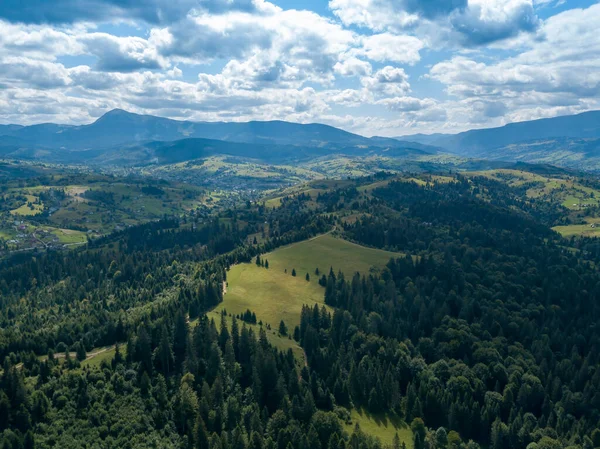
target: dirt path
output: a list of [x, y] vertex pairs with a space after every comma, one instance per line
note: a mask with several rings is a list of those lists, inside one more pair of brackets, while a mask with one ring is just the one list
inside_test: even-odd
[[[87, 353], [86, 357], [86, 361], [91, 359], [103, 353], [113, 349], [117, 346], [115, 345], [106, 347], [100, 348]], [[54, 354], [54, 359], [65, 359], [66, 353], [62, 353], [58, 353]], [[71, 358], [76, 359], [76, 352], [69, 352]], [[39, 356], [39, 361], [43, 361], [47, 360], [47, 356]], [[23, 367], [23, 363], [18, 363], [20, 364], [15, 365], [15, 368], [20, 369]], [[0, 375], [2, 372], [0, 369]]]
[[37, 229], [32, 232], [32, 234], [33, 238], [43, 245], [43, 246], [47, 248], [48, 246], [48, 244], [41, 240], [36, 234]]
[[[117, 346], [115, 345], [111, 345], [113, 346], [104, 347], [99, 349], [92, 350], [92, 351], [87, 353], [86, 357], [86, 361], [91, 359], [103, 353], [113, 349]], [[54, 359], [60, 359], [65, 358], [66, 354], [67, 353], [58, 353], [54, 354]], [[76, 358], [76, 352], [69, 352], [71, 358]], [[40, 359], [42, 360], [46, 360], [48, 356], [44, 356]]]

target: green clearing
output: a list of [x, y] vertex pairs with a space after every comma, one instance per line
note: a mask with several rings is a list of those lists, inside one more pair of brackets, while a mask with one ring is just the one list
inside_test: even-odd
[[318, 282], [318, 277], [314, 274], [317, 267], [322, 274], [327, 274], [332, 267], [335, 273], [341, 270], [348, 279], [358, 272], [367, 274], [372, 267], [383, 268], [392, 257], [402, 257], [402, 254], [369, 248], [334, 237], [330, 234], [325, 234], [309, 240], [283, 247], [261, 257], [269, 261], [270, 270], [281, 272], [287, 269], [288, 273], [295, 269], [299, 278], [303, 280], [307, 272], [311, 276], [311, 284]]
[[600, 218], [586, 218], [584, 224], [577, 224], [562, 226], [556, 226], [551, 229], [558, 232], [564, 237], [579, 236], [592, 237], [596, 237], [600, 236]]
[[[35, 204], [33, 203], [39, 199], [35, 196], [31, 195], [26, 195], [27, 199], [27, 202], [18, 208], [10, 211], [11, 215], [15, 215], [30, 216], [37, 215], [43, 212], [43, 204]], [[33, 209], [28, 206], [28, 203], [32, 203]]]
[[[81, 362], [82, 367], [90, 366], [91, 367], [99, 367], [104, 360], [110, 362], [114, 358], [116, 351], [116, 346], [107, 346], [105, 347], [95, 348], [87, 353], [86, 360]], [[55, 353], [53, 357], [61, 363], [64, 359], [66, 353]], [[119, 349], [123, 357], [126, 357], [127, 351], [126, 344], [120, 344]], [[69, 355], [71, 359], [76, 359], [76, 352], [70, 351]], [[38, 356], [39, 361], [44, 361], [48, 359], [47, 355]]]
[[275, 197], [277, 198], [272, 198], [265, 201], [265, 206], [268, 208], [277, 208], [281, 206], [282, 202], [282, 197]]
[[377, 182], [361, 186], [360, 186], [356, 189], [360, 192], [367, 192], [367, 193], [373, 190], [378, 188], [385, 187], [393, 180], [389, 179], [387, 180], [379, 181]]
[[312, 306], [316, 303], [322, 304], [324, 300], [324, 290], [315, 282], [307, 282], [303, 276], [291, 277], [291, 270], [285, 274], [283, 270], [267, 269], [251, 263], [233, 266], [227, 274], [228, 285], [224, 300], [214, 311], [219, 312], [225, 308], [228, 313], [238, 315], [249, 309], [256, 313], [258, 320], [270, 325], [275, 331], [282, 319], [291, 331], [299, 324], [302, 307], [305, 303]]
[[588, 191], [578, 188], [570, 192], [565, 198], [562, 203], [563, 206], [569, 209], [574, 210], [580, 210], [590, 206], [598, 206], [598, 200], [596, 197], [597, 192], [593, 191], [594, 196], [592, 197]]
[[[314, 274], [317, 266], [321, 272], [327, 274], [331, 266], [337, 274], [340, 269], [348, 278], [356, 272], [368, 273], [372, 266], [383, 267], [391, 257], [397, 257], [401, 254], [368, 248], [325, 234], [312, 239], [280, 248], [271, 253], [265, 254], [261, 258], [269, 261], [269, 268], [258, 267], [254, 262], [233, 266], [227, 274], [228, 285], [224, 300], [214, 311], [218, 313], [224, 309], [229, 313], [237, 315], [249, 310], [255, 312], [259, 321], [269, 325], [276, 331], [281, 320], [285, 322], [291, 333], [300, 320], [302, 305], [324, 304], [324, 289], [318, 283], [318, 277]], [[297, 277], [291, 276], [292, 269], [296, 269]], [[310, 281], [305, 280], [306, 273], [310, 273]]]
[[9, 229], [0, 229], [0, 239], [9, 240], [13, 238], [14, 238], [15, 232]]
[[[104, 348], [88, 353], [86, 360], [81, 363], [82, 367], [88, 366], [91, 367], [100, 367], [103, 361], [111, 362], [115, 355], [116, 351], [116, 347], [107, 347], [109, 348]], [[120, 354], [125, 358], [127, 353], [127, 349], [125, 344], [121, 344], [119, 347]]]
[[66, 244], [81, 244], [86, 242], [86, 235], [84, 232], [66, 229], [51, 228], [47, 228], [47, 230], [57, 237], [61, 243]]
[[401, 443], [405, 442], [407, 449], [413, 449], [413, 435], [409, 426], [398, 417], [394, 415], [382, 414], [373, 415], [363, 410], [351, 409], [351, 423], [343, 423], [345, 429], [349, 434], [353, 433], [355, 425], [358, 423], [362, 431], [367, 434], [379, 438], [383, 444], [391, 446], [395, 435], [397, 433]]

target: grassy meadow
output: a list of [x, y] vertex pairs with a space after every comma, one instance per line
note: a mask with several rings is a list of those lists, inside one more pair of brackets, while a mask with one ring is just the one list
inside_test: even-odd
[[318, 277], [314, 274], [317, 267], [322, 274], [327, 274], [332, 267], [335, 273], [341, 270], [348, 279], [356, 272], [367, 274], [372, 267], [381, 268], [393, 257], [399, 257], [401, 254], [366, 247], [335, 237], [330, 234], [325, 234], [312, 239], [277, 249], [277, 250], [261, 257], [269, 261], [269, 270], [282, 271], [288, 270], [288, 275], [292, 269], [296, 270], [298, 276], [303, 280], [307, 272], [311, 276], [311, 283], [318, 283]]
[[406, 423], [398, 417], [394, 415], [384, 414], [371, 414], [363, 410], [351, 409], [351, 421], [348, 423], [344, 423], [344, 428], [349, 434], [353, 433], [356, 424], [358, 424], [361, 430], [367, 434], [378, 437], [383, 444], [391, 446], [395, 435], [397, 434], [401, 443], [404, 442], [407, 449], [413, 449], [414, 445], [412, 431]]
[[[229, 313], [237, 315], [249, 310], [255, 312], [258, 320], [276, 329], [282, 319], [291, 331], [300, 321], [300, 316], [303, 305], [324, 304], [324, 289], [318, 283], [318, 278], [315, 274], [315, 269], [319, 268], [320, 272], [326, 274], [332, 266], [336, 273], [340, 270], [350, 278], [356, 271], [367, 274], [372, 266], [383, 267], [390, 259], [399, 254], [368, 248], [326, 234], [281, 248], [260, 257], [269, 262], [269, 268], [260, 267], [253, 263], [234, 265], [227, 274], [227, 290], [223, 302], [215, 309], [217, 313], [224, 309]], [[308, 272], [311, 280], [305, 280]], [[293, 268], [298, 275], [292, 276]]]

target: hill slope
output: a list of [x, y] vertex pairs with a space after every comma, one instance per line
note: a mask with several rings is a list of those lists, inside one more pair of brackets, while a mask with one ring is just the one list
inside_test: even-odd
[[477, 151], [473, 156], [492, 160], [515, 161], [531, 163], [539, 163], [592, 171], [600, 170], [600, 138], [582, 138], [560, 137], [558, 138], [551, 138], [531, 140], [512, 144], [497, 148]]
[[576, 115], [566, 116], [507, 124], [503, 127], [468, 131], [454, 135], [440, 137], [429, 143], [441, 147], [464, 156], [483, 156], [486, 150], [504, 147], [526, 141], [564, 137], [584, 139], [593, 138], [600, 138], [600, 111], [592, 111]]

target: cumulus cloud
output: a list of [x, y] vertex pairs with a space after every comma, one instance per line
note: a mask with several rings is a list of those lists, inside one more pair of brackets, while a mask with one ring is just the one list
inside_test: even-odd
[[414, 25], [418, 22], [418, 15], [409, 13], [402, 5], [402, 1], [397, 3], [393, 0], [329, 0], [329, 7], [334, 14], [346, 25], [356, 25], [378, 31], [382, 31], [388, 29], [399, 29]]
[[445, 84], [449, 93], [461, 97], [485, 96], [510, 98], [521, 92], [538, 92], [552, 94], [568, 94], [578, 97], [598, 96], [600, 87], [600, 41], [597, 37], [597, 24], [600, 19], [600, 3], [585, 10], [574, 10], [552, 17], [545, 22], [537, 35], [525, 43], [525, 51], [515, 56], [493, 63], [464, 56], [458, 56], [434, 65], [429, 75]]
[[[155, 31], [150, 38], [156, 45], [160, 54], [188, 63], [209, 61], [215, 59], [230, 59], [223, 70], [223, 75], [248, 88], [256, 88], [268, 83], [294, 84], [300, 87], [304, 82], [329, 83], [334, 80], [334, 68], [356, 40], [354, 33], [329, 20], [309, 11], [284, 10], [274, 8], [258, 16], [241, 12], [233, 12], [218, 16], [203, 14], [174, 25], [167, 30]], [[341, 71], [351, 69], [338, 66]]]
[[522, 32], [531, 32], [536, 30], [539, 24], [539, 20], [534, 10], [532, 0], [470, 0], [468, 7], [459, 13], [450, 16], [450, 21], [454, 30], [459, 33], [461, 42], [467, 45], [481, 45], [515, 36]]
[[[0, 121], [28, 123], [43, 121], [84, 123], [115, 107], [145, 113], [196, 120], [254, 120], [280, 119], [304, 122], [325, 122], [366, 134], [399, 135], [399, 130], [426, 131], [455, 130], [600, 108], [600, 45], [595, 24], [600, 23], [600, 5], [552, 14], [556, 0], [330, 0], [333, 17], [324, 17], [312, 11], [286, 10], [265, 0], [199, 0], [135, 2], [131, 0], [57, 0], [53, 2], [4, 0], [0, 5]], [[426, 90], [438, 81], [448, 95]], [[548, 19], [541, 21], [535, 13], [543, 7]]]
[[82, 54], [84, 50], [83, 46], [73, 35], [60, 30], [56, 30], [49, 27], [30, 26], [16, 25], [0, 20], [0, 50], [3, 55], [24, 56], [33, 57], [37, 59], [53, 60], [62, 55], [75, 55]]
[[48, 89], [67, 86], [69, 83], [68, 71], [64, 66], [46, 61], [34, 60], [23, 57], [10, 57], [0, 58], [0, 83], [15, 86], [27, 87], [43, 89]]
[[219, 20], [207, 15], [199, 17], [187, 18], [163, 30], [154, 30], [151, 39], [155, 42], [160, 52], [167, 57], [177, 57], [187, 62], [204, 62], [216, 58], [242, 58], [255, 48], [268, 48], [272, 43], [273, 35], [269, 30], [254, 23], [251, 15], [239, 15], [223, 17]]
[[344, 77], [355, 76], [366, 76], [372, 74], [372, 67], [370, 63], [366, 61], [361, 60], [355, 57], [349, 57], [345, 59], [336, 63], [333, 68], [336, 74], [338, 74]]
[[396, 35], [389, 33], [382, 33], [369, 36], [365, 36], [361, 38], [361, 46], [353, 51], [352, 53], [359, 56], [363, 56], [371, 60], [381, 62], [390, 62], [414, 64], [420, 60], [420, 50], [424, 48], [424, 43], [419, 39], [413, 36], [405, 35]]
[[[437, 34], [458, 44], [469, 46], [481, 45], [515, 36], [522, 32], [530, 32], [535, 30], [539, 23], [532, 0], [330, 0], [329, 7], [345, 24], [362, 26], [377, 31], [385, 30], [398, 33], [408, 29], [416, 29], [431, 34]], [[428, 22], [435, 23], [434, 27], [426, 26]], [[442, 40], [438, 39], [435, 44], [442, 45]], [[431, 39], [437, 36], [422, 36]]]
[[397, 97], [387, 98], [377, 101], [377, 104], [384, 105], [389, 109], [394, 111], [409, 112], [414, 112], [429, 108], [437, 104], [435, 100], [428, 98], [423, 99], [405, 96], [406, 97]]
[[198, 10], [219, 13], [232, 10], [249, 11], [254, 11], [256, 6], [253, 0], [149, 0], [142, 1], [136, 0], [46, 0], [3, 0], [0, 4], [0, 17], [11, 22], [34, 24], [69, 24], [84, 21], [109, 21], [117, 19], [140, 20], [154, 24], [161, 24], [175, 22], [185, 17], [192, 11]]
[[85, 47], [85, 52], [98, 57], [97, 68], [102, 71], [129, 72], [142, 69], [155, 69], [164, 68], [169, 65], [167, 61], [157, 53], [157, 49], [150, 44], [147, 40], [136, 37], [118, 37], [103, 33], [91, 33], [80, 38], [79, 40]]
[[360, 80], [363, 86], [375, 95], [382, 96], [402, 96], [410, 91], [409, 76], [405, 73], [404, 69], [390, 66], [386, 66], [376, 72], [371, 76], [364, 77]]

